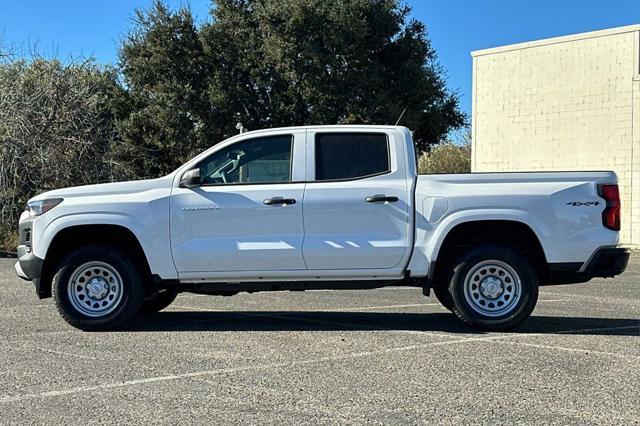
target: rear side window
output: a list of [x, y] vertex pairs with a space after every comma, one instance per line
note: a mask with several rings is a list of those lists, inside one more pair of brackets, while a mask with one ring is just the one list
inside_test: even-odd
[[356, 179], [385, 173], [390, 171], [389, 156], [389, 147], [387, 138], [385, 134], [367, 133], [322, 133], [316, 135], [315, 144], [315, 179], [319, 181]]

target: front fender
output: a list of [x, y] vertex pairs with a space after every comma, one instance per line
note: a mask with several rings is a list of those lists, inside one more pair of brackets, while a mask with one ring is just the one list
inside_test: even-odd
[[[132, 216], [117, 212], [79, 212], [58, 216], [45, 223], [39, 221], [34, 224], [34, 251], [35, 255], [44, 259], [51, 244], [56, 235], [63, 230], [71, 227], [83, 225], [115, 225], [124, 227], [133, 233], [143, 250], [152, 273], [156, 274], [165, 279], [177, 279], [177, 273], [171, 256], [168, 229], [168, 225], [160, 226], [156, 223], [146, 223]], [[35, 228], [39, 225], [40, 229]]]

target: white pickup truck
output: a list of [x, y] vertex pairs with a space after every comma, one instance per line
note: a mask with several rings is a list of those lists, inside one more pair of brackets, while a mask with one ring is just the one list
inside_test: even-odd
[[447, 175], [418, 175], [411, 131], [398, 126], [313, 126], [262, 130], [240, 134], [210, 148], [165, 177], [151, 180], [83, 186], [50, 191], [31, 199], [19, 222], [20, 242], [15, 270], [21, 278], [33, 281], [39, 298], [53, 297], [63, 318], [78, 329], [95, 330], [115, 328], [139, 312], [156, 312], [168, 306], [179, 292], [225, 295], [262, 291], [326, 289], [370, 289], [385, 286], [413, 286], [433, 291], [442, 304], [468, 325], [488, 330], [504, 330], [522, 323], [536, 306], [538, 286], [587, 281], [593, 277], [611, 277], [625, 271], [630, 251], [619, 246], [620, 204], [616, 175], [612, 172], [502, 173]]

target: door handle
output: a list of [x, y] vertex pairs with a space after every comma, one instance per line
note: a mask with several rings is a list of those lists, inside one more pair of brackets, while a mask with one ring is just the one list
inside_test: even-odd
[[272, 198], [266, 199], [262, 202], [266, 205], [286, 205], [295, 204], [296, 200], [292, 198], [276, 197]]
[[377, 195], [369, 196], [365, 198], [366, 203], [367, 202], [396, 202], [399, 200], [398, 197], [394, 196], [381, 195]]

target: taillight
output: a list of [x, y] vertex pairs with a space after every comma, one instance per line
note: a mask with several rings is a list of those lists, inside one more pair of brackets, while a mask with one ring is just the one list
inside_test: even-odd
[[603, 226], [611, 230], [620, 231], [620, 213], [621, 207], [618, 184], [614, 185], [598, 185], [598, 194], [606, 200], [606, 206], [602, 214], [602, 218]]

